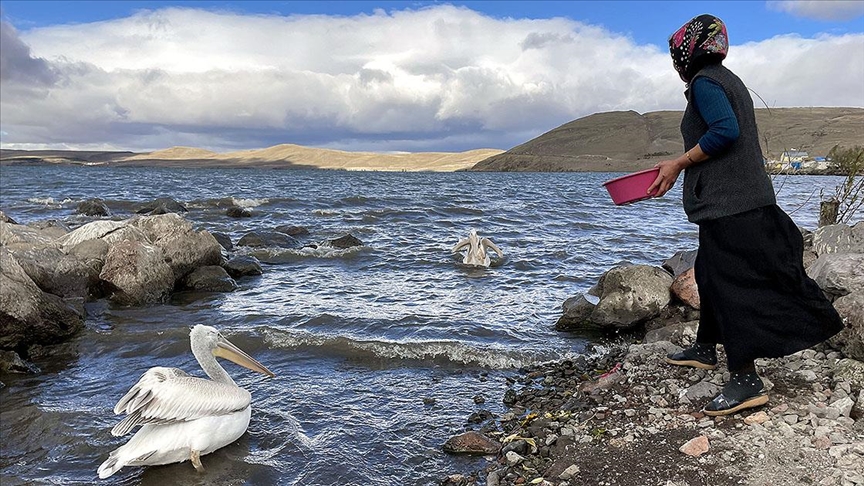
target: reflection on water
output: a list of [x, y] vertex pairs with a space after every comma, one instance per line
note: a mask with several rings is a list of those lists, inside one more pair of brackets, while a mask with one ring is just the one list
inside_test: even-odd
[[[350, 233], [365, 242], [361, 249], [243, 250], [263, 261], [264, 275], [239, 280], [239, 290], [228, 294], [180, 292], [164, 305], [125, 309], [103, 301], [87, 304], [86, 330], [73, 341], [35, 360], [44, 372], [38, 376], [5, 375], [0, 393], [1, 484], [92, 484], [97, 466], [127, 438], [112, 438], [113, 406], [149, 366], [175, 366], [202, 376], [189, 350], [188, 329], [196, 323], [212, 324], [278, 375], [270, 380], [229, 363], [225, 365], [239, 385], [252, 391], [253, 411], [249, 432], [237, 442], [202, 459], [207, 474], [198, 474], [189, 463], [155, 468], [126, 468], [111, 478], [110, 484], [436, 485], [445, 473], [475, 471], [486, 459], [448, 456], [439, 447], [449, 436], [467, 429], [466, 419], [473, 410], [504, 411], [499, 399], [507, 386], [505, 378], [520, 366], [582, 353], [586, 340], [553, 331], [563, 300], [588, 289], [607, 268], [620, 261], [657, 264], [678, 250], [696, 247], [696, 227], [687, 223], [680, 206], [680, 193], [626, 207], [614, 207], [600, 184], [614, 174], [377, 173], [244, 170], [114, 169], [99, 167], [0, 167], [0, 209], [22, 223], [56, 218], [76, 228], [92, 219], [74, 213], [77, 202], [90, 197], [103, 197], [116, 220], [130, 217], [141, 203], [168, 195], [190, 208], [185, 216], [198, 227], [230, 235], [235, 244], [245, 233], [287, 224], [307, 227], [310, 232], [303, 243], [318, 243]], [[818, 217], [815, 190], [833, 188], [839, 177], [789, 177], [779, 199], [800, 225], [813, 228]], [[472, 228], [491, 239], [505, 252], [505, 260], [489, 268], [465, 268], [449, 249]], [[252, 209], [252, 218], [232, 219], [224, 212], [231, 203]]]

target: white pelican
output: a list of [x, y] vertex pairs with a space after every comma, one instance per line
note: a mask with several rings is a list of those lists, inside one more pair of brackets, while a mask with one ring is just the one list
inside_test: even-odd
[[466, 247], [469, 249], [465, 254], [462, 263], [468, 265], [489, 267], [491, 261], [489, 256], [486, 252], [485, 248], [487, 247], [496, 252], [499, 258], [503, 258], [503, 252], [489, 239], [485, 237], [481, 239], [478, 235], [475, 229], [471, 229], [467, 238], [461, 240], [453, 247], [452, 252], [455, 253]]
[[98, 476], [103, 479], [109, 477], [125, 466], [161, 465], [190, 460], [198, 472], [204, 470], [199, 457], [208, 454], [237, 440], [247, 429], [251, 414], [251, 393], [237, 386], [215, 357], [225, 358], [249, 369], [273, 377], [273, 373], [223, 337], [216, 329], [203, 325], [195, 325], [190, 333], [191, 351], [210, 380], [194, 377], [177, 368], [155, 367], [148, 370], [114, 407], [115, 414], [128, 414], [110, 432], [115, 436], [122, 436], [141, 424], [141, 429], [124, 445], [113, 451], [98, 469]]

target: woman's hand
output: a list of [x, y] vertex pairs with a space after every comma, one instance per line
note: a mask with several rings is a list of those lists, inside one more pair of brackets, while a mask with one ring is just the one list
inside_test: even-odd
[[661, 169], [658, 176], [652, 185], [648, 189], [646, 193], [655, 197], [660, 197], [666, 194], [674, 185], [680, 173], [686, 165], [679, 159], [661, 161], [654, 166]]

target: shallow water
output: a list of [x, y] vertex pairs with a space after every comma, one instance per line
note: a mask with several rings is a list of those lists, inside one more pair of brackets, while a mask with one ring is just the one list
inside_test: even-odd
[[[473, 410], [504, 411], [500, 399], [507, 386], [505, 379], [521, 366], [581, 354], [587, 339], [554, 331], [563, 300], [588, 289], [607, 268], [620, 261], [658, 265], [676, 251], [696, 247], [696, 227], [686, 222], [677, 188], [664, 198], [622, 207], [612, 205], [600, 183], [620, 174], [563, 173], [369, 173], [325, 171], [223, 170], [48, 166], [0, 167], [0, 209], [20, 223], [57, 218], [74, 228], [93, 219], [74, 214], [77, 203], [92, 196], [104, 198], [115, 219], [128, 218], [140, 203], [167, 195], [187, 204], [186, 217], [200, 228], [227, 233], [235, 243], [245, 232], [288, 224], [308, 227], [307, 242], [318, 242], [350, 233], [365, 242], [360, 250], [280, 250], [251, 252], [265, 263], [263, 276], [238, 280], [239, 290], [228, 294], [178, 293], [165, 305], [123, 309], [103, 301], [87, 304], [86, 330], [49, 361], [38, 361], [44, 372], [36, 376], [4, 375], [1, 392], [2, 484], [92, 484], [98, 465], [126, 439], [111, 437], [114, 404], [149, 366], [173, 366], [201, 375], [187, 344], [190, 325], [210, 323], [278, 375], [270, 380], [228, 363], [225, 368], [254, 396], [250, 430], [239, 441], [201, 459], [208, 473], [200, 475], [187, 463], [163, 467], [123, 469], [106, 484], [436, 485], [445, 474], [477, 470], [486, 460], [445, 455], [440, 447], [449, 436], [467, 429], [466, 419]], [[804, 176], [784, 178], [778, 200], [801, 227], [816, 226], [819, 189], [831, 191], [841, 178]], [[466, 268], [448, 250], [472, 228], [492, 239], [506, 255], [489, 269]], [[231, 219], [223, 213], [232, 202], [252, 209], [253, 218]]]

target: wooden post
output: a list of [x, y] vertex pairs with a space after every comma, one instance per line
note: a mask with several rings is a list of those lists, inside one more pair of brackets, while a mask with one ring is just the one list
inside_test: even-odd
[[820, 202], [820, 211], [818, 227], [822, 227], [828, 225], [832, 225], [837, 223], [839, 204], [840, 204], [838, 200], [832, 198], [832, 199]]

